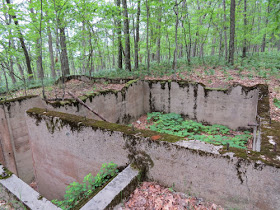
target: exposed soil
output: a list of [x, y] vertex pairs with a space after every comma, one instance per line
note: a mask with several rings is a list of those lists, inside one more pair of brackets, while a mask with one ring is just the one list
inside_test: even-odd
[[163, 187], [156, 183], [150, 182], [143, 182], [141, 186], [134, 190], [127, 201], [116, 209], [119, 210], [178, 210], [184, 209], [205, 210], [222, 210], [222, 207], [213, 203], [204, 201], [200, 198], [188, 196], [184, 193], [174, 192], [172, 188], [167, 188]]

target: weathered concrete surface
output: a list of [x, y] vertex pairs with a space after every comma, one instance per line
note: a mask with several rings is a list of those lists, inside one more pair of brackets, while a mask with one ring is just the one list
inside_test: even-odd
[[[46, 210], [60, 209], [53, 204], [45, 198], [41, 198], [40, 194], [33, 189], [16, 176], [12, 174], [12, 176], [6, 179], [0, 179], [0, 198], [8, 203], [11, 203], [14, 208], [19, 209], [26, 209], [26, 207], [31, 209]], [[0, 164], [0, 176], [4, 171], [1, 165]]]
[[100, 210], [107, 209], [112, 206], [113, 203], [117, 205], [120, 201], [116, 203], [116, 198], [121, 195], [122, 199], [126, 197], [125, 196], [129, 195], [132, 191], [128, 192], [127, 191], [131, 184], [135, 186], [135, 183], [133, 183], [137, 177], [140, 171], [133, 169], [130, 165], [126, 168], [119, 174], [104, 188], [95, 196], [82, 207], [81, 210], [87, 210], [91, 209]]
[[228, 126], [232, 129], [245, 128], [249, 128], [247, 123], [256, 123], [257, 108], [258, 102], [258, 89], [257, 87], [249, 89], [241, 86], [234, 86], [226, 90], [222, 90], [208, 89], [202, 85], [197, 83], [157, 81], [145, 81], [144, 87], [146, 92], [145, 95], [144, 103], [149, 103], [145, 105], [145, 111], [147, 112], [156, 111], [169, 113], [172, 112], [186, 116], [188, 118], [198, 120], [196, 121], [212, 124], [220, 124]]
[[35, 106], [39, 107], [43, 107], [45, 106], [42, 100], [38, 97], [28, 97], [26, 98], [22, 98], [16, 99], [12, 101], [0, 104], [0, 138], [2, 147], [2, 151], [4, 159], [3, 163], [8, 169], [14, 173], [24, 181], [30, 183], [34, 178], [33, 167], [32, 154], [30, 148], [28, 131], [25, 119], [25, 111]]
[[[113, 161], [119, 165], [123, 165], [132, 161], [141, 166], [145, 165], [149, 169], [147, 174], [148, 178], [157, 181], [166, 186], [174, 186], [175, 190], [186, 192], [208, 199], [227, 208], [250, 209], [278, 209], [280, 205], [280, 175], [279, 168], [262, 164], [262, 163], [224, 155], [187, 148], [183, 145], [178, 145], [167, 142], [159, 141], [153, 141], [147, 138], [118, 131], [114, 131], [114, 126], [106, 128], [87, 127], [83, 124], [79, 131], [70, 131], [74, 124], [61, 126], [61, 120], [57, 119], [57, 124], [54, 130], [49, 130], [46, 125], [50, 122], [50, 116], [45, 116], [39, 121], [32, 117], [27, 116], [27, 121], [29, 126], [30, 138], [32, 147], [37, 179], [40, 193], [51, 199], [55, 197], [60, 199], [64, 187], [72, 181], [80, 181], [87, 173], [92, 172], [94, 175], [100, 167], [102, 163]], [[71, 118], [71, 115], [64, 115], [64, 119]]]
[[[103, 163], [113, 162], [120, 166], [127, 165], [129, 161], [127, 157], [129, 153], [123, 149], [125, 146], [125, 141], [119, 141], [123, 138], [123, 134], [120, 132], [112, 134], [102, 130], [97, 130], [95, 131], [91, 128], [86, 127], [81, 131], [84, 135], [80, 139], [80, 132], [72, 132], [70, 127], [66, 126], [54, 131], [54, 133], [50, 133], [45, 122], [36, 126], [34, 119], [27, 117], [28, 127], [30, 135], [30, 142], [33, 154], [36, 181], [38, 184], [38, 189], [40, 193], [50, 200], [55, 199], [63, 199], [66, 187], [71, 183], [75, 181], [82, 182], [84, 177], [89, 173], [91, 173], [95, 176], [99, 171]], [[57, 118], [57, 126], [60, 127], [60, 122]], [[48, 126], [51, 126], [51, 122], [47, 121]]]
[[[146, 80], [134, 82], [121, 90], [117, 92], [111, 91], [106, 91], [101, 94], [88, 98], [85, 103], [94, 110], [104, 117], [110, 122], [125, 123], [129, 123], [146, 113], [156, 111], [169, 113], [170, 112], [181, 114], [188, 118], [211, 124], [220, 124], [228, 126], [232, 129], [245, 128], [249, 128], [247, 123], [256, 123], [259, 90], [257, 86], [249, 88], [238, 85], [233, 86], [226, 90], [210, 89], [201, 84], [184, 81], [161, 81]], [[84, 107], [77, 103], [63, 104], [61, 105], [49, 105], [48, 109], [80, 115], [99, 120], [98, 118]]]
[[185, 141], [183, 140], [184, 141], [179, 141], [173, 144], [188, 148], [198, 150], [207, 152], [215, 154], [220, 154], [219, 151], [219, 150], [223, 148], [223, 146], [216, 146], [212, 144], [203, 142], [202, 141], [194, 140]]
[[[100, 94], [90, 97], [85, 101], [86, 105], [93, 109], [94, 111], [98, 113], [108, 121], [114, 123], [129, 123], [136, 119], [145, 113], [143, 103], [143, 85], [142, 81], [137, 81], [117, 92], [113, 91], [105, 91]], [[61, 105], [56, 104], [50, 104], [46, 107], [50, 110], [58, 111], [84, 116], [88, 118], [100, 120], [100, 118], [95, 115], [82, 105], [77, 103], [73, 103]]]

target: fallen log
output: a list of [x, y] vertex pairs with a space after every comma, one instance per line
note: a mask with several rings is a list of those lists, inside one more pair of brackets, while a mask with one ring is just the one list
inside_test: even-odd
[[78, 102], [84, 106], [89, 110], [96, 115], [101, 119], [106, 122], [108, 122], [106, 119], [93, 110], [80, 99], [75, 96], [69, 91], [68, 90], [68, 94], [78, 101]]

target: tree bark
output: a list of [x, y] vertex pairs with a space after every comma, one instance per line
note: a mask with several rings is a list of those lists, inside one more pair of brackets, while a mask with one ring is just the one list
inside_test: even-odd
[[129, 25], [128, 13], [127, 4], [127, 0], [122, 0], [123, 8], [124, 9], [123, 14], [125, 19], [124, 20], [124, 28], [125, 44], [125, 69], [129, 71], [131, 71], [131, 66], [130, 49], [130, 42]]
[[234, 46], [235, 30], [235, 0], [231, 0], [230, 13], [230, 33], [229, 50], [229, 57], [228, 62], [232, 65], [234, 65]]

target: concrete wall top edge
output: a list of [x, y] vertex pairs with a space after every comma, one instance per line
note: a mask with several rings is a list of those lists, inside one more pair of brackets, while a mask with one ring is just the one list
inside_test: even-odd
[[7, 105], [11, 103], [18, 102], [20, 103], [21, 102], [25, 100], [29, 100], [27, 99], [38, 97], [37, 95], [26, 95], [28, 96], [24, 96], [11, 99], [7, 100], [4, 100], [0, 101], [0, 105]]
[[[36, 191], [20, 179], [15, 175], [13, 174], [9, 174], [9, 177], [4, 179], [0, 179], [0, 184], [3, 186], [11, 193], [24, 205], [31, 209], [38, 209], [45, 210], [60, 209], [53, 204], [45, 198], [44, 198]], [[8, 173], [4, 169], [2, 165], [0, 165], [0, 174], [3, 175], [3, 173]]]
[[[48, 110], [39, 108], [33, 108], [26, 111], [28, 116], [34, 118], [38, 124], [43, 120], [47, 120], [52, 121], [48, 125], [49, 132], [53, 132], [57, 128], [69, 125], [71, 131], [78, 131], [84, 127], [90, 127], [93, 129], [101, 129], [109, 131], [118, 131], [128, 135], [135, 135], [140, 136], [145, 138], [147, 137], [151, 137], [160, 135], [160, 141], [176, 142], [182, 139], [182, 137], [159, 133], [154, 131], [148, 130], [138, 130], [128, 126], [119, 124], [102, 121], [91, 119], [76, 115]], [[57, 123], [57, 119], [61, 120], [60, 124]]]
[[184, 143], [182, 137], [170, 135], [148, 130], [138, 130], [128, 126], [112, 123], [90, 119], [86, 119], [85, 117], [64, 113], [52, 111], [48, 111], [45, 109], [33, 108], [27, 111], [28, 116], [35, 119], [37, 124], [40, 124], [42, 120], [48, 121], [47, 126], [50, 133], [65, 126], [69, 126], [72, 132], [76, 131], [78, 132], [84, 128], [90, 127], [94, 130], [103, 130], [111, 132], [120, 132], [129, 137], [140, 140], [145, 140], [162, 144], [167, 144], [172, 143], [173, 146], [179, 149], [187, 149], [199, 154], [200, 155], [213, 156], [217, 156], [228, 159], [239, 158], [255, 163], [256, 167], [266, 165], [278, 168], [280, 168], [280, 161], [276, 162], [276, 161], [271, 162], [267, 161], [262, 158], [262, 152], [256, 152], [252, 151], [248, 152], [246, 150], [235, 148], [231, 148], [228, 150], [222, 146], [204, 145], [204, 143], [193, 143], [192, 141], [188, 141], [188, 143]]

